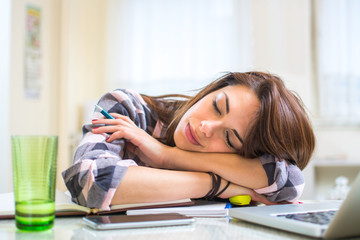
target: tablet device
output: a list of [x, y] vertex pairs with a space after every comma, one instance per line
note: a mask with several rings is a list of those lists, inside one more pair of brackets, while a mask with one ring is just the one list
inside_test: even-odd
[[158, 214], [136, 215], [131, 216], [127, 215], [120, 215], [98, 216], [89, 216], [83, 217], [83, 222], [90, 227], [97, 230], [118, 229], [138, 228], [166, 226], [185, 225], [193, 223], [196, 220], [192, 217], [188, 217], [188, 216], [176, 213], [168, 213], [164, 214]]

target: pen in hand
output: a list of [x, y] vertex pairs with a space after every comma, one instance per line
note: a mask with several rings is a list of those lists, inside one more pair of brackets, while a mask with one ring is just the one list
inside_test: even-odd
[[115, 119], [115, 118], [111, 116], [108, 112], [101, 107], [96, 104], [95, 103], [95, 108], [100, 111], [100, 113], [106, 117], [108, 119]]

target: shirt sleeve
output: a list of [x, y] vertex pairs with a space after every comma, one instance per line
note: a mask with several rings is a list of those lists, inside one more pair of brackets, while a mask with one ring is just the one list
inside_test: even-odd
[[299, 199], [302, 194], [305, 185], [304, 181], [304, 177], [302, 171], [295, 165], [291, 164], [285, 160], [279, 159], [273, 156], [269, 155], [264, 155], [259, 158], [263, 166], [268, 178], [268, 186], [260, 189], [255, 190], [257, 193], [265, 195], [267, 199], [273, 202], [280, 202], [284, 201], [291, 202], [295, 202]]
[[[73, 165], [66, 169], [62, 174], [65, 184], [72, 196], [72, 200], [78, 204], [91, 208], [96, 208], [108, 210], [112, 199], [118, 186], [122, 179], [128, 167], [138, 163], [133, 159], [124, 159], [124, 151], [126, 151], [126, 143], [123, 139], [117, 140], [111, 143], [105, 142], [109, 134], [93, 134], [92, 129], [99, 125], [88, 124], [83, 126], [83, 137], [75, 153]], [[116, 90], [106, 94], [99, 100], [98, 105], [110, 113], [115, 112], [129, 117], [139, 127], [145, 130], [147, 129], [149, 110], [140, 95], [126, 90]], [[104, 118], [100, 113], [94, 111], [93, 118]]]

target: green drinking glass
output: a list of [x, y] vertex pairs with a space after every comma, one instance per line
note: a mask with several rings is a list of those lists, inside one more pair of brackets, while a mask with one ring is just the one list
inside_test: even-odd
[[15, 206], [15, 220], [17, 228], [22, 230], [39, 231], [53, 228], [55, 216], [55, 198], [56, 176], [56, 166], [58, 143], [58, 136], [33, 136], [17, 135], [11, 137], [12, 143], [13, 173]]

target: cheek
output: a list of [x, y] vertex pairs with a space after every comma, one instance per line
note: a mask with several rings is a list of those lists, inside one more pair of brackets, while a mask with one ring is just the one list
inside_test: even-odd
[[183, 149], [184, 147], [185, 141], [184, 136], [185, 138], [183, 130], [185, 126], [183, 121], [180, 121], [176, 129], [175, 128], [174, 137], [173, 135], [175, 145], [179, 148]]
[[190, 144], [186, 138], [184, 131], [185, 128], [185, 124], [181, 124], [181, 122], [180, 122], [174, 133], [174, 142], [176, 147], [183, 150], [188, 151], [200, 151], [197, 149], [191, 144]]
[[226, 153], [235, 153], [236, 151], [232, 149], [229, 148], [226, 144], [223, 139], [213, 139], [209, 141], [205, 150], [205, 152], [209, 152]]
[[175, 144], [178, 148], [182, 148], [183, 149], [185, 142], [185, 135], [184, 131], [187, 124], [190, 113], [189, 109], [183, 116], [179, 122], [174, 132], [174, 136], [173, 136]]
[[176, 146], [180, 145], [179, 144], [180, 137], [179, 128], [179, 124], [174, 133], [174, 134], [173, 138]]

